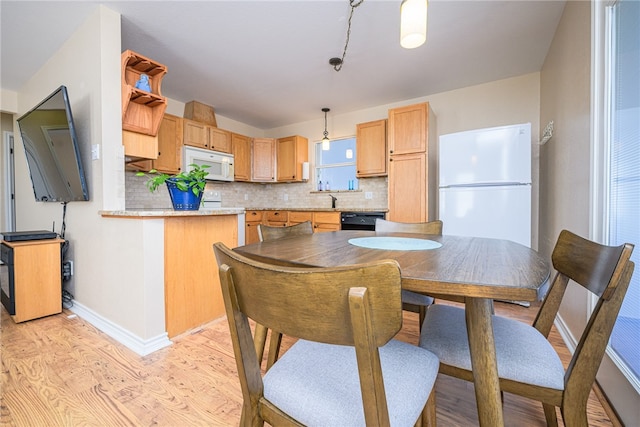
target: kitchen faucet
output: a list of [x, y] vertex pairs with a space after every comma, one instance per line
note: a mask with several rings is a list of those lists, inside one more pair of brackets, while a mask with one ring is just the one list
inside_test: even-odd
[[330, 195], [330, 196], [332, 200], [332, 208], [334, 209], [336, 208], [336, 204], [337, 198], [332, 195]]

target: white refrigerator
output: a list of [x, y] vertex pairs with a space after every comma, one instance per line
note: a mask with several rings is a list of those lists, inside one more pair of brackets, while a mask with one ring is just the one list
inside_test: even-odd
[[531, 247], [531, 123], [523, 124], [468, 131], [440, 136], [439, 141], [439, 217], [443, 222], [443, 234], [506, 239]]

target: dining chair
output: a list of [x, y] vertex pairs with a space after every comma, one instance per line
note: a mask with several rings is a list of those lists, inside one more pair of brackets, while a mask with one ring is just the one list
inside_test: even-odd
[[[313, 234], [313, 228], [310, 220], [301, 223], [289, 226], [270, 226], [262, 224], [258, 224], [258, 235], [260, 242], [274, 240], [293, 236]], [[278, 357], [280, 349], [282, 337], [281, 333], [272, 330], [270, 336], [268, 357], [267, 355], [266, 369], [268, 369], [274, 364]], [[261, 360], [264, 353], [268, 331], [263, 325], [258, 324], [255, 329], [254, 336], [257, 354], [259, 355]]]
[[[375, 224], [375, 232], [393, 232], [418, 233], [438, 235], [442, 235], [443, 221], [437, 220], [420, 223], [404, 223], [386, 220], [377, 218]], [[424, 321], [427, 309], [435, 301], [432, 297], [418, 293], [406, 290], [402, 290], [402, 295], [403, 309], [409, 311], [418, 313], [419, 317], [419, 325], [420, 331]]]
[[[556, 406], [560, 408], [564, 424], [568, 426], [588, 426], [586, 408], [588, 398], [634, 269], [634, 264], [630, 259], [634, 246], [628, 243], [618, 246], [605, 246], [583, 238], [564, 229], [559, 235], [551, 258], [556, 274], [548, 292], [531, 326], [519, 321], [494, 315], [492, 319], [493, 325], [499, 381], [501, 390], [542, 402], [548, 426], [557, 426]], [[473, 382], [473, 378], [464, 308], [438, 304], [428, 309], [419, 345], [435, 353], [441, 360], [440, 373]], [[549, 334], [570, 279], [598, 298], [597, 303], [582, 334], [566, 371], [558, 355], [548, 340]]]
[[[435, 395], [433, 387], [438, 371], [439, 361], [432, 353], [417, 346], [392, 339], [402, 326], [400, 268], [395, 260], [386, 260], [365, 264], [327, 268], [302, 268], [267, 264], [242, 256], [219, 242], [212, 245], [218, 264], [224, 302], [243, 398], [243, 405], [240, 425], [318, 425], [363, 426], [394, 425], [398, 426], [435, 425]], [[270, 329], [279, 331], [297, 339], [272, 367], [262, 375], [249, 324], [250, 319]]]
[[306, 221], [301, 223], [289, 226], [270, 226], [262, 224], [258, 224], [258, 236], [261, 241], [265, 241], [300, 235], [312, 234], [313, 232], [311, 221]]

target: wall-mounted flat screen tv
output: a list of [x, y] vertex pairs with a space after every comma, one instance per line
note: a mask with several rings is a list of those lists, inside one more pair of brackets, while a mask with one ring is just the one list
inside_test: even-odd
[[88, 201], [89, 197], [75, 128], [66, 86], [61, 86], [27, 113], [18, 119], [19, 126], [29, 169], [36, 201], [51, 202]]

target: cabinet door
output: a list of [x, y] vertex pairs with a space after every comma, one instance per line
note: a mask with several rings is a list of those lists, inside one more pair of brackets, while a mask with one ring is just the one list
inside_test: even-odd
[[274, 182], [276, 173], [275, 169], [276, 151], [276, 146], [275, 139], [269, 138], [254, 138], [252, 141], [252, 147], [251, 176], [251, 180], [257, 182]]
[[425, 103], [413, 105], [389, 110], [388, 133], [388, 142], [390, 155], [404, 154], [425, 152], [426, 148], [428, 119], [427, 112], [428, 104]]
[[387, 176], [387, 120], [383, 119], [357, 125], [356, 144], [356, 177]]
[[391, 156], [389, 163], [388, 197], [389, 211], [387, 215], [388, 220], [400, 222], [425, 222], [434, 218], [427, 218], [427, 176], [426, 153], [412, 154]]
[[294, 225], [302, 223], [306, 221], [308, 221], [312, 222], [313, 220], [313, 213], [311, 212], [299, 211], [289, 211], [288, 224], [290, 225]]
[[207, 149], [209, 145], [208, 138], [208, 126], [202, 123], [197, 122], [190, 120], [184, 119], [184, 135], [183, 144]]
[[308, 161], [308, 140], [300, 136], [289, 137], [277, 139], [276, 146], [277, 182], [298, 182], [302, 181], [302, 163]]
[[231, 132], [221, 129], [214, 127], [208, 127], [209, 146], [208, 148], [212, 150], [232, 154], [232, 136]]
[[152, 161], [152, 167], [158, 171], [170, 174], [174, 174], [179, 173], [182, 167], [182, 150], [183, 128], [182, 118], [176, 116], [165, 114], [158, 130], [158, 158]]
[[286, 226], [288, 221], [288, 211], [264, 211], [264, 224], [271, 226]]
[[340, 212], [313, 212], [313, 224], [314, 232], [320, 232], [337, 231], [341, 229]]
[[245, 244], [250, 244], [255, 243], [260, 241], [258, 233], [258, 226], [262, 222], [246, 221], [245, 224]]
[[250, 177], [251, 165], [250, 138], [246, 136], [234, 133], [231, 134], [232, 149], [234, 156], [234, 177], [235, 181], [249, 181]]

